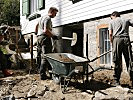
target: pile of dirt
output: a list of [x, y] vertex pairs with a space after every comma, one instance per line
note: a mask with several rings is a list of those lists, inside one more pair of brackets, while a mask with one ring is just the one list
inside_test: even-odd
[[[61, 85], [57, 84], [54, 83], [52, 79], [42, 80], [40, 80], [39, 75], [40, 74], [30, 74], [30, 75], [21, 70], [14, 70], [15, 74], [13, 75], [15, 76], [3, 78], [1, 75], [0, 82], [0, 99], [14, 97], [15, 99], [16, 100], [106, 100], [123, 100], [121, 99], [129, 100], [133, 98], [133, 90], [128, 88], [131, 83], [130, 84], [128, 73], [124, 72], [122, 74], [121, 83], [122, 87], [114, 87], [111, 85], [113, 81], [113, 70], [105, 70], [94, 72], [93, 75], [89, 76], [89, 82], [83, 82], [81, 79], [77, 80], [73, 79], [70, 81], [66, 90], [63, 94], [62, 90]], [[64, 86], [63, 84], [62, 82], [62, 86]]]

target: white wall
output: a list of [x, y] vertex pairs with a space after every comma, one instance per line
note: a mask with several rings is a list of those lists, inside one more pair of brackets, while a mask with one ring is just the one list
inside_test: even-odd
[[[73, 4], [72, 5], [72, 1], [66, 0], [45, 0], [46, 6], [45, 5], [45, 10], [40, 11], [36, 12], [39, 13], [43, 15], [47, 14], [49, 7], [53, 6], [58, 8], [59, 9], [59, 13], [57, 14], [56, 18], [53, 19], [53, 26], [56, 27], [58, 26], [80, 21], [89, 19], [93, 18], [110, 14], [114, 11], [124, 11], [132, 9], [133, 5], [133, 0], [83, 0], [77, 3]], [[31, 32], [33, 32], [35, 28], [35, 26], [39, 19], [38, 19], [31, 21], [26, 20], [26, 18], [25, 16], [21, 16], [21, 20], [22, 30], [23, 34]], [[22, 0], [19, 1], [22, 2]]]

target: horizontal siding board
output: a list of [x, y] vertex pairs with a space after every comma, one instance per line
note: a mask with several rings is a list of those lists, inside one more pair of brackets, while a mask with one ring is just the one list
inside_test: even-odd
[[[66, 10], [66, 8], [72, 5], [72, 2], [68, 0], [64, 0], [64, 1], [63, 0], [57, 0], [56, 2], [55, 0], [52, 0], [52, 2], [46, 2], [46, 6], [48, 9], [49, 7], [54, 6], [54, 7], [57, 7], [61, 11], [61, 9]], [[53, 3], [52, 3], [53, 2]]]
[[72, 2], [68, 0], [46, 0], [46, 5], [48, 6], [49, 5], [51, 6], [54, 5], [52, 6], [57, 5], [63, 6], [61, 5], [67, 5], [72, 4]]

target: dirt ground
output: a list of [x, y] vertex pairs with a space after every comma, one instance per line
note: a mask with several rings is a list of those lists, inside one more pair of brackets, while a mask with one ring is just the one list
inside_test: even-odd
[[[67, 88], [65, 92], [63, 94], [62, 92], [61, 85], [57, 84], [54, 83], [52, 79], [48, 79], [43, 81], [39, 79], [39, 74], [29, 74], [24, 71], [26, 70], [12, 70], [14, 71], [14, 75], [11, 77], [6, 77], [5, 79], [0, 71], [0, 99], [3, 100], [14, 100], [12, 99], [2, 99], [5, 98], [11, 98], [14, 94], [15, 100], [100, 100], [102, 99], [96, 99], [96, 93], [99, 91], [106, 90], [113, 87], [111, 84], [112, 84], [113, 80], [113, 70], [100, 70], [96, 72], [89, 76], [89, 82], [82, 83], [84, 82], [80, 79], [76, 80], [72, 79], [69, 83]], [[130, 83], [128, 74], [126, 71], [122, 73], [122, 74], [120, 82], [122, 87], [124, 88], [128, 88], [131, 83]], [[116, 98], [110, 99], [104, 99], [101, 100], [119, 100], [121, 100]], [[119, 96], [124, 94], [120, 93], [119, 92]], [[131, 100], [129, 99], [121, 99], [124, 100]], [[133, 94], [129, 94], [132, 95], [133, 97]], [[105, 93], [107, 93], [106, 91]], [[111, 96], [110, 98], [112, 98]]]

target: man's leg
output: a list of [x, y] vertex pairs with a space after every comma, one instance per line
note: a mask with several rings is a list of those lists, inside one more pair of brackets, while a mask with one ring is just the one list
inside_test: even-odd
[[40, 76], [41, 80], [43, 80], [47, 79], [46, 72], [46, 59], [42, 58], [44, 59], [41, 59], [40, 72]]
[[37, 48], [37, 60], [36, 58], [37, 62], [36, 61], [37, 64], [38, 69], [39, 68], [41, 64], [41, 47], [39, 45]]
[[41, 80], [45, 80], [47, 78], [46, 73], [46, 66], [47, 68], [46, 61], [46, 57], [45, 59], [44, 55], [46, 51], [45, 48], [46, 50], [46, 45], [42, 45], [41, 59], [40, 70], [40, 76]]
[[114, 82], [115, 80], [114, 85], [116, 86], [120, 84], [120, 82], [119, 82], [122, 70], [122, 44], [121, 46], [122, 42], [122, 39], [118, 38], [114, 38], [113, 43], [113, 61], [115, 65], [114, 70], [114, 76], [113, 74], [114, 78]]
[[46, 75], [46, 71], [48, 67], [48, 62], [44, 56], [44, 54], [51, 53], [52, 51], [52, 47], [51, 38], [44, 38], [41, 42], [42, 46], [41, 44], [42, 50], [41, 55], [41, 59], [40, 72], [40, 76], [42, 80], [44, 80], [49, 77]]
[[121, 64], [122, 59], [120, 59], [120, 60], [115, 62], [114, 75], [113, 74], [114, 78], [114, 82], [115, 80], [114, 85], [119, 85], [120, 83], [120, 78], [122, 70], [122, 62]]
[[122, 49], [124, 50], [123, 53], [125, 60], [128, 73], [129, 72], [131, 84], [133, 88], [133, 64], [132, 60], [133, 62], [132, 58], [133, 60], [132, 55], [131, 45], [130, 44], [129, 46], [130, 42], [128, 38], [126, 39], [125, 40], [125, 47]]

